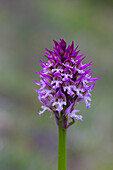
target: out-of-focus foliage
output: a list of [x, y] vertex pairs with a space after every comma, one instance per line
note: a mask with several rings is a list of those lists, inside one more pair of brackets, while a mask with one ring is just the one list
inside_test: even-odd
[[92, 0], [87, 0], [89, 4], [90, 3], [94, 3], [92, 4], [96, 3], [101, 5], [105, 4], [103, 5], [113, 5], [113, 1], [111, 0], [94, 0], [96, 1]]
[[40, 80], [34, 73], [41, 69], [39, 59], [46, 60], [44, 56], [44, 48], [53, 48], [52, 40], [55, 39], [64, 38], [69, 43], [74, 40], [75, 41], [75, 45], [80, 44], [81, 53], [85, 53], [86, 57], [85, 62], [93, 61], [94, 77], [101, 77], [101, 79], [97, 81], [95, 89], [92, 92], [92, 107], [87, 111], [84, 104], [79, 105], [81, 113], [84, 117], [84, 121], [82, 122], [77, 121], [68, 131], [67, 140], [68, 162], [68, 169], [75, 170], [83, 170], [87, 169], [92, 170], [113, 170], [113, 95], [113, 41], [113, 13], [112, 2], [108, 1], [70, 0], [60, 0], [56, 1], [50, 0], [46, 1], [24, 0], [17, 1], [13, 0], [1, 0], [0, 3], [0, 170], [33, 170], [37, 169], [44, 170], [57, 170], [57, 129], [54, 117], [50, 120], [50, 113], [46, 112], [40, 119], [37, 112], [40, 110], [40, 104], [37, 99], [37, 95], [32, 89], [36, 86], [33, 82], [34, 79]]

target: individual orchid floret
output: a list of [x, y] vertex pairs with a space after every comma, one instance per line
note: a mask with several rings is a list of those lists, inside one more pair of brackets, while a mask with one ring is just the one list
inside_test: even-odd
[[60, 87], [58, 90], [58, 91], [55, 96], [56, 100], [55, 98], [55, 102], [53, 102], [53, 106], [56, 106], [56, 110], [58, 111], [59, 115], [60, 113], [63, 109], [63, 105], [66, 105], [66, 98], [64, 92], [63, 94]]
[[[39, 74], [41, 79], [40, 83], [35, 80], [36, 85], [41, 86], [39, 90], [35, 89], [35, 90], [38, 94], [38, 98], [41, 103], [43, 104], [42, 108], [43, 110], [39, 112], [39, 115], [43, 114], [44, 111], [47, 110], [51, 111], [55, 116], [58, 127], [59, 125], [59, 121], [63, 121], [63, 126], [61, 127], [65, 129], [68, 127], [72, 124], [74, 123], [75, 119], [81, 120], [82, 122], [83, 118], [82, 116], [77, 114], [80, 110], [77, 109], [77, 105], [83, 101], [85, 104], [87, 108], [91, 107], [90, 100], [91, 102], [91, 93], [90, 93], [93, 89], [95, 85], [95, 81], [99, 79], [99, 77], [97, 78], [91, 78], [92, 73], [91, 69], [87, 69], [92, 65], [92, 62], [85, 64], [82, 63], [86, 56], [82, 55], [79, 55], [80, 50], [78, 50], [78, 45], [75, 49], [74, 46], [74, 42], [72, 42], [72, 44], [67, 47], [67, 46], [66, 42], [62, 39], [58, 42], [54, 40], [53, 40], [55, 45], [52, 51], [47, 49], [45, 50], [47, 51], [45, 56], [48, 60], [47, 63], [44, 62], [40, 60], [42, 68], [43, 68], [42, 72], [36, 72], [36, 74]], [[92, 85], [89, 83], [93, 83]]]

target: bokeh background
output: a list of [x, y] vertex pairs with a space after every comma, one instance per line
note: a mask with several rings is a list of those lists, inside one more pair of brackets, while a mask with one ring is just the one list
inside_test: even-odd
[[0, 170], [57, 170], [57, 127], [55, 123], [54, 117], [50, 119], [50, 112], [45, 112], [40, 119], [38, 115], [41, 105], [37, 99], [37, 95], [32, 89], [36, 87], [32, 80], [36, 79], [39, 80], [39, 76], [34, 74], [37, 71], [41, 70], [39, 59], [47, 61], [44, 56], [45, 48], [52, 49], [53, 44], [52, 39], [58, 40], [63, 37], [69, 45], [73, 39], [76, 45], [80, 44], [81, 53], [85, 53], [86, 57], [85, 62], [93, 61], [93, 65], [94, 77], [101, 77], [101, 79], [97, 81], [95, 88], [92, 92], [92, 106], [88, 111], [85, 107], [84, 103], [79, 106], [81, 113], [84, 117], [84, 122], [77, 121], [73, 126], [69, 128], [67, 136], [67, 152], [68, 170], [113, 170], [113, 0], [56, 0], [21, 0], [17, 1], [13, 0], [0, 0]]

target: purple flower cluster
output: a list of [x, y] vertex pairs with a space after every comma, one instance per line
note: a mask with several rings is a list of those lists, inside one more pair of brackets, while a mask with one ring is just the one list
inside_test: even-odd
[[42, 113], [46, 110], [52, 111], [52, 112], [55, 116], [57, 124], [62, 120], [63, 124], [63, 128], [66, 128], [70, 126], [74, 121], [74, 119], [82, 120], [82, 116], [80, 115], [75, 114], [80, 111], [74, 108], [77, 104], [82, 102], [83, 101], [86, 105], [87, 108], [91, 107], [89, 101], [91, 101], [91, 93], [90, 93], [93, 89], [95, 85], [95, 83], [91, 84], [90, 86], [90, 82], [95, 82], [95, 81], [100, 78], [91, 78], [92, 73], [94, 72], [90, 71], [92, 70], [87, 68], [92, 65], [92, 62], [91, 62], [87, 64], [82, 64], [82, 60], [85, 58], [84, 55], [79, 55], [78, 45], [74, 50], [74, 42], [66, 48], [66, 42], [62, 39], [61, 38], [59, 43], [54, 40], [55, 47], [53, 47], [53, 51], [51, 51], [47, 49], [45, 50], [47, 51], [45, 56], [47, 57], [48, 61], [47, 63], [40, 61], [42, 63], [41, 66], [43, 67], [43, 71], [40, 73], [41, 72], [36, 72], [36, 74], [39, 74], [41, 78], [40, 83], [35, 80], [34, 82], [42, 87], [39, 90], [35, 89], [35, 91], [39, 94], [38, 98], [41, 103], [43, 103], [43, 106], [41, 106], [43, 110], [39, 112], [39, 115], [44, 114]]

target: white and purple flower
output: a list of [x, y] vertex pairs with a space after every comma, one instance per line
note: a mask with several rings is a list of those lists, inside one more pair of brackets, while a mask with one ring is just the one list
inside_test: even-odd
[[[92, 73], [90, 68], [89, 70], [88, 67], [93, 64], [91, 62], [87, 64], [82, 64], [82, 60], [84, 59], [83, 55], [78, 54], [80, 50], [78, 50], [78, 45], [74, 50], [74, 42], [66, 48], [66, 42], [62, 39], [61, 38], [59, 43], [54, 40], [55, 47], [53, 47], [53, 51], [46, 49], [46, 57], [48, 58], [48, 62], [46, 64], [42, 61], [40, 61], [43, 69], [42, 73], [36, 72], [36, 74], [39, 74], [41, 78], [40, 83], [35, 80], [34, 82], [42, 87], [39, 90], [35, 89], [39, 96], [38, 97], [39, 101], [43, 104], [42, 108], [43, 110], [39, 112], [39, 116], [40, 115], [46, 110], [48, 110], [54, 113], [56, 120], [58, 126], [62, 118], [63, 124], [63, 128], [66, 128], [73, 123], [75, 118], [82, 121], [82, 116], [80, 115], [75, 114], [80, 111], [74, 108], [78, 104], [83, 101], [88, 109], [90, 106], [91, 97], [91, 93], [90, 93], [93, 89], [95, 85], [95, 81], [99, 79], [99, 77], [97, 78], [91, 78]], [[90, 82], [94, 83], [90, 85], [89, 86]]]

